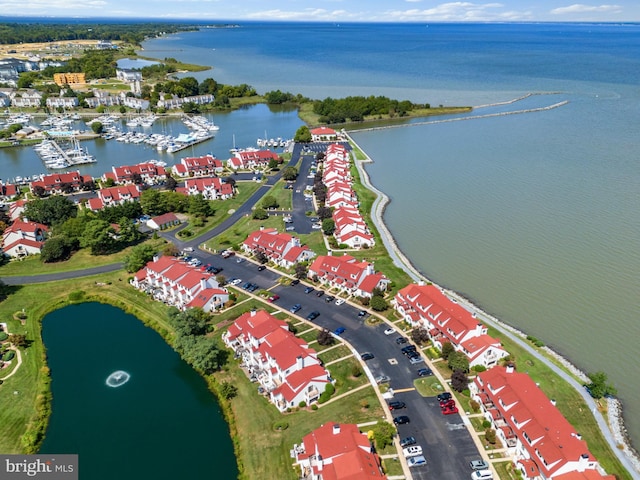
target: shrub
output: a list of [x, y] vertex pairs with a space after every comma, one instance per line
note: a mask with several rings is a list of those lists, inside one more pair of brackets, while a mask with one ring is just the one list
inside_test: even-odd
[[496, 431], [492, 429], [487, 429], [485, 433], [485, 438], [487, 442], [493, 445], [496, 443]]
[[362, 399], [359, 403], [361, 408], [364, 409], [368, 409], [370, 405], [369, 401], [366, 399]]
[[314, 404], [311, 405], [311, 410], [315, 411], [318, 410], [318, 405], [314, 403]]
[[318, 400], [318, 404], [322, 404], [328, 401], [335, 391], [335, 388], [333, 384], [329, 383], [326, 387], [324, 391], [320, 396]]
[[475, 412], [479, 412], [480, 410], [480, 405], [477, 401], [473, 400], [472, 399], [469, 403], [469, 404], [471, 411]]
[[77, 290], [79, 291], [74, 291], [70, 293], [68, 297], [70, 301], [74, 302], [76, 301], [80, 301], [84, 298], [84, 294], [85, 295], [83, 291]]
[[476, 366], [472, 367], [472, 370], [478, 373], [480, 373], [486, 371], [487, 369], [485, 366], [481, 365], [474, 365]]
[[5, 361], [9, 361], [13, 359], [15, 355], [15, 353], [14, 351], [10, 351], [8, 352], [1, 358]]
[[16, 317], [21, 320], [23, 320], [27, 318], [27, 314], [26, 313], [21, 311], [16, 314]]
[[354, 364], [351, 369], [351, 374], [352, 376], [357, 378], [361, 376], [363, 372], [359, 364]]
[[4, 341], [7, 340], [8, 336], [5, 332], [0, 332], [0, 341]]
[[[278, 431], [282, 431], [287, 429], [289, 426], [288, 422], [284, 420], [280, 420], [276, 422], [273, 425], [274, 430]], [[287, 410], [289, 413], [291, 410], [289, 407]]]
[[491, 422], [488, 420], [484, 420], [482, 423], [482, 427], [485, 429], [487, 429], [491, 427]]
[[307, 405], [305, 401], [301, 401], [299, 404], [300, 409], [301, 408], [305, 408]]

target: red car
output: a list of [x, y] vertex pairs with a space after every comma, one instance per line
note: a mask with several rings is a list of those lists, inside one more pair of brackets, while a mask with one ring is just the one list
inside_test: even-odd
[[458, 408], [454, 406], [450, 407], [444, 408], [442, 410], [442, 414], [445, 415], [455, 414], [458, 413]]
[[455, 401], [452, 399], [451, 399], [444, 402], [440, 402], [440, 407], [444, 409], [444, 408], [455, 407]]
[[269, 302], [274, 302], [278, 300], [280, 298], [279, 295], [275, 294], [271, 296], [268, 299]]

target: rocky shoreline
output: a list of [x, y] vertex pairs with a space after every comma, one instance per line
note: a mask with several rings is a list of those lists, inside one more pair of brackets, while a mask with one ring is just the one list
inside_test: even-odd
[[[416, 282], [435, 283], [422, 274], [401, 251], [383, 220], [383, 214], [390, 201], [388, 196], [373, 186], [367, 173], [364, 168], [364, 164], [373, 162], [366, 152], [343, 130], [343, 132], [352, 144], [362, 152], [366, 159], [356, 161], [356, 166], [360, 174], [362, 184], [377, 195], [372, 207], [372, 220], [379, 231], [386, 248], [395, 264], [407, 272]], [[622, 403], [617, 398], [608, 398], [607, 403], [607, 413], [606, 420], [608, 428], [615, 443], [611, 448], [623, 453], [626, 460], [634, 469], [628, 472], [637, 479], [640, 473], [640, 455], [633, 445], [624, 424], [623, 409]], [[456, 292], [440, 287], [445, 294], [458, 301], [464, 306], [477, 314], [481, 318], [499, 329], [520, 339], [522, 343], [526, 342], [527, 334], [507, 324], [483, 311], [469, 300]], [[563, 356], [545, 346], [542, 349], [546, 355], [553, 358], [565, 368], [576, 379], [583, 384], [589, 382], [588, 376]]]

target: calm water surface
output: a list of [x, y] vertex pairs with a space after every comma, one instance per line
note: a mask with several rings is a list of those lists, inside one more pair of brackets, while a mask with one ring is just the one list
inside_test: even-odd
[[[79, 453], [80, 477], [84, 480], [123, 480], [193, 478], [237, 478], [237, 471], [233, 449], [227, 426], [212, 394], [208, 391], [205, 381], [171, 349], [157, 333], [132, 316], [114, 307], [95, 303], [65, 307], [48, 315], [43, 319], [43, 337], [52, 374], [53, 412], [41, 453]], [[119, 369], [130, 374], [129, 381], [116, 389], [105, 384], [108, 376]]]

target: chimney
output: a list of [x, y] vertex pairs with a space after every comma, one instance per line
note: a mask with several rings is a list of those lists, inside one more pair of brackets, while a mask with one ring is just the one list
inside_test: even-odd
[[256, 315], [256, 311], [257, 310], [253, 309], [250, 312], [250, 316], [253, 317]]
[[337, 424], [337, 423], [333, 425], [333, 434], [336, 435], [340, 433], [340, 424]]
[[555, 399], [551, 399], [550, 401], [553, 406], [556, 406], [556, 402]]
[[507, 365], [505, 370], [507, 374], [510, 374], [514, 372], [515, 371], [515, 367], [514, 364], [511, 363]]
[[200, 281], [200, 288], [201, 290], [205, 290], [207, 287], [207, 283], [205, 278], [201, 278]]
[[296, 359], [297, 364], [297, 368], [298, 370], [302, 370], [304, 367], [304, 357], [302, 356], [298, 356]]

